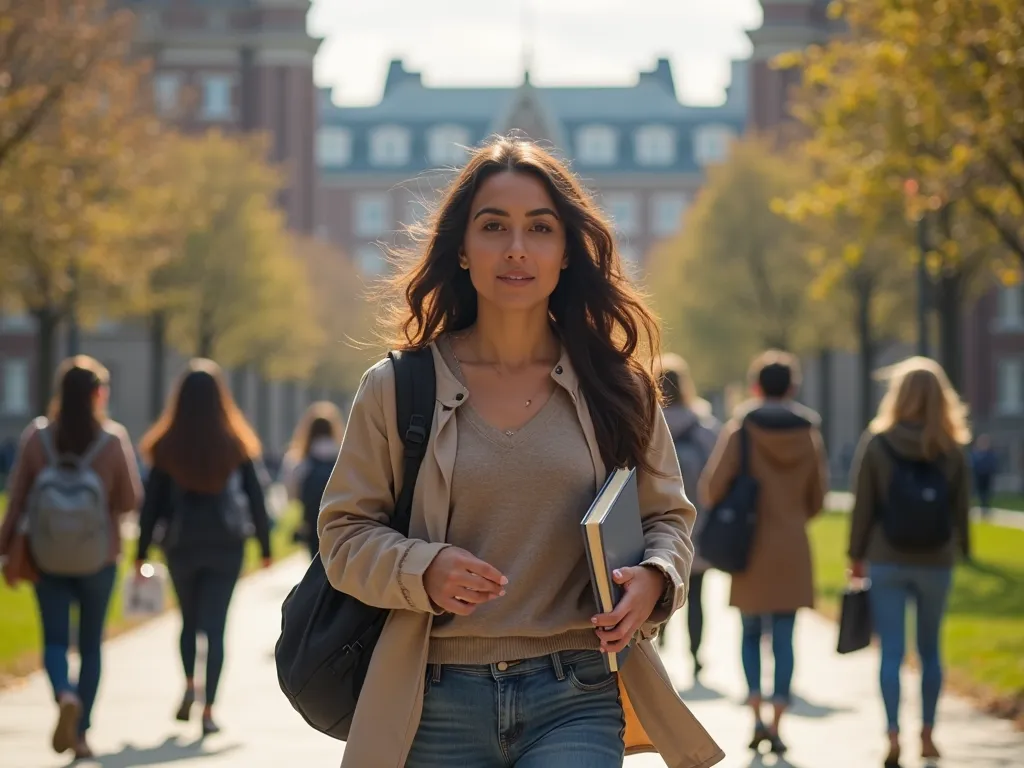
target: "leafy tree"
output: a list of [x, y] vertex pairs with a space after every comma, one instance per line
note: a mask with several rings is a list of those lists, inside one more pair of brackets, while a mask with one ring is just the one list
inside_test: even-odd
[[132, 15], [128, 11], [110, 9], [104, 0], [0, 0], [0, 167], [56, 113], [63, 109], [65, 100], [73, 100], [78, 89], [88, 88], [98, 69], [123, 54], [130, 42]]
[[139, 179], [140, 159], [150, 153], [159, 133], [159, 123], [151, 116], [143, 89], [142, 68], [110, 56], [90, 66], [88, 79], [67, 87], [59, 101], [7, 157], [0, 169], [0, 266], [5, 276], [0, 293], [35, 316], [38, 328], [37, 408], [46, 406], [56, 354], [56, 333], [60, 322], [82, 316], [97, 317], [117, 286], [131, 285], [148, 268], [144, 261], [118, 247], [125, 232], [138, 224], [125, 210]]
[[683, 231], [651, 254], [650, 278], [654, 299], [664, 323], [666, 346], [686, 355], [701, 386], [717, 388], [742, 377], [751, 357], [766, 347], [800, 350], [815, 346], [817, 330], [807, 319], [808, 299], [806, 289], [813, 276], [807, 257], [813, 243], [806, 228], [784, 215], [772, 201], [791, 196], [810, 182], [804, 167], [793, 159], [774, 152], [768, 144], [755, 138], [734, 144], [729, 161], [709, 170], [708, 180], [688, 214]]
[[1024, 110], [1024, 5], [1017, 0], [979, 0], [970, 3], [947, 0], [860, 0], [832, 4], [848, 25], [849, 33], [781, 63], [803, 65], [806, 87], [799, 116], [813, 131], [812, 147], [836, 151], [858, 168], [843, 191], [852, 198], [870, 191], [858, 179], [886, 179], [893, 187], [915, 179], [923, 201], [937, 201], [936, 209], [950, 203], [964, 203], [956, 217], [977, 217], [1009, 250], [1024, 260], [1024, 121], [1020, 117]]

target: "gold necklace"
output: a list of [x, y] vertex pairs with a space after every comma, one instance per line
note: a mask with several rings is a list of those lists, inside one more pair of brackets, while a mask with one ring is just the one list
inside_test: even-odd
[[[449, 347], [456, 365], [458, 374], [460, 378], [465, 379], [465, 375], [461, 365], [461, 362], [457, 354], [453, 341], [466, 338], [465, 334], [464, 336], [452, 336], [449, 342]], [[535, 395], [525, 400], [525, 404], [524, 407], [528, 409], [536, 398], [536, 395]], [[514, 433], [508, 429], [505, 433], [510, 436]]]

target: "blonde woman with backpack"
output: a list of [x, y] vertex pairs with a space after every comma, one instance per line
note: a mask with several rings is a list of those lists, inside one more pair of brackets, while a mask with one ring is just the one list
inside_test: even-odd
[[[134, 451], [125, 428], [106, 418], [110, 376], [103, 366], [88, 356], [75, 356], [64, 361], [56, 372], [56, 393], [47, 418], [36, 419], [24, 430], [8, 489], [8, 511], [0, 532], [0, 555], [10, 556], [21, 540], [26, 543], [38, 575], [35, 585], [43, 632], [43, 661], [60, 711], [52, 742], [55, 752], [73, 751], [77, 760], [92, 757], [86, 738], [100, 678], [103, 629], [116, 574], [116, 563], [121, 547], [119, 518], [140, 506], [141, 488]], [[67, 656], [71, 634], [71, 606], [77, 606], [77, 646], [81, 661], [77, 684], [70, 682]], [[57, 513], [66, 519], [72, 509], [77, 526], [62, 526], [63, 534], [54, 537], [46, 520]]]
[[937, 704], [942, 684], [940, 632], [957, 555], [969, 560], [970, 546], [968, 522], [970, 479], [964, 448], [970, 441], [965, 408], [940, 365], [929, 359], [915, 356], [891, 368], [889, 387], [877, 415], [862, 438], [854, 460], [851, 486], [855, 494], [849, 549], [851, 578], [871, 577], [870, 595], [874, 627], [881, 644], [880, 684], [887, 717], [889, 748], [885, 766], [899, 766], [900, 753], [899, 730], [900, 672], [905, 650], [906, 603], [912, 599], [915, 605], [917, 648], [921, 664], [922, 710], [921, 746], [923, 759], [940, 758], [933, 736]]

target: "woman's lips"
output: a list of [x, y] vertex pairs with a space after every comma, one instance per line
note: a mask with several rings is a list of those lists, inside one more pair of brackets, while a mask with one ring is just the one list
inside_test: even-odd
[[523, 275], [501, 275], [497, 279], [510, 285], [525, 285], [534, 280], [533, 276]]

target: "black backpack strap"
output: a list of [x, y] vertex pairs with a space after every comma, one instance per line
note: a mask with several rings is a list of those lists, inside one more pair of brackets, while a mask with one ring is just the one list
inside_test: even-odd
[[402, 484], [392, 519], [392, 527], [407, 536], [410, 525], [413, 493], [431, 429], [436, 397], [436, 385], [433, 356], [429, 348], [411, 351], [392, 351], [388, 354], [395, 371], [397, 420], [404, 446], [404, 467]]
[[740, 450], [740, 462], [738, 476], [745, 476], [749, 475], [749, 456], [750, 452], [749, 441], [749, 435], [746, 422], [746, 418], [741, 422], [739, 430]]

